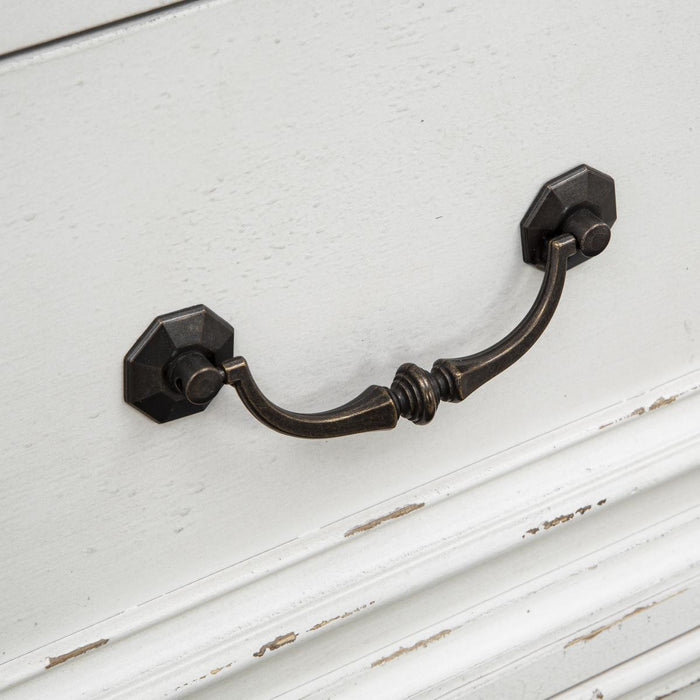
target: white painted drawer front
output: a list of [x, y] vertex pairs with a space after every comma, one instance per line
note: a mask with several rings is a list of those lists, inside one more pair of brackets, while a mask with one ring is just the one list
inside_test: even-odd
[[[366, 664], [368, 697], [392, 697], [380, 674], [410, 677], [401, 660], [372, 667], [371, 662], [458, 625], [438, 623], [488, 601], [490, 593], [525, 584], [527, 556], [543, 556], [537, 587], [577, 559], [611, 574], [595, 581], [614, 598], [584, 604], [561, 634], [564, 646], [579, 624], [593, 629], [686, 587], [690, 593], [670, 599], [655, 639], [621, 640], [617, 664], [700, 623], [690, 578], [699, 552], [680, 555], [683, 543], [697, 540], [697, 397], [700, 342], [699, 134], [700, 11], [695, 3], [542, 2], [526, 7], [517, 3], [376, 3], [356, 1], [337, 4], [217, 2], [118, 32], [0, 62], [2, 241], [2, 490], [0, 561], [0, 676], [11, 697], [40, 697], [42, 688], [68, 697], [77, 677], [85, 696], [161, 697], [202, 674], [184, 663], [231, 641], [231, 657], [216, 655], [197, 689], [226, 677], [239, 697], [270, 697], [324, 676], [340, 696], [340, 665]], [[202, 302], [235, 325], [236, 351], [248, 359], [262, 390], [280, 405], [305, 412], [337, 406], [372, 383], [389, 384], [398, 365], [479, 351], [509, 331], [527, 311], [539, 288], [541, 272], [521, 262], [518, 223], [542, 182], [582, 162], [611, 174], [616, 180], [618, 218], [608, 250], [570, 273], [558, 311], [544, 335], [523, 359], [458, 406], [443, 404], [432, 424], [326, 441], [302, 441], [275, 434], [252, 419], [229, 388], [202, 414], [164, 425], [154, 424], [122, 401], [122, 356], [155, 315]], [[449, 692], [474, 679], [452, 665], [475, 640], [454, 632], [415, 652], [435, 660], [435, 678], [405, 682], [414, 693], [463, 673]], [[603, 672], [614, 655], [583, 644], [568, 648], [551, 694]], [[617, 527], [642, 548], [625, 560], [637, 571], [665, 560], [668, 568], [614, 591]], [[430, 554], [435, 597], [406, 598], [417, 567], [390, 590], [381, 560], [411, 567]], [[479, 569], [471, 531], [488, 543], [479, 555], [492, 561], [469, 600], [449, 584], [447, 566], [466, 589]], [[512, 646], [508, 663], [550, 643], [546, 599], [540, 598], [541, 637]], [[167, 628], [169, 644], [149, 657], [128, 650]], [[638, 534], [663, 522], [672, 529], [678, 551]], [[48, 660], [103, 639], [109, 642], [47, 670]], [[254, 658], [252, 653], [293, 630], [299, 639]], [[482, 647], [489, 658], [471, 660], [494, 669], [506, 650]], [[305, 630], [360, 608], [332, 629]], [[79, 669], [106, 663], [92, 686]], [[164, 683], [134, 694], [133, 677]], [[672, 471], [663, 456], [681, 446], [682, 457]], [[570, 453], [563, 449], [585, 439], [597, 447]], [[588, 506], [592, 508], [547, 528], [544, 524]], [[377, 520], [377, 526], [346, 537], [349, 530]], [[158, 625], [177, 612], [177, 630]], [[437, 555], [454, 542], [453, 559]], [[324, 684], [306, 688], [325, 697]]]

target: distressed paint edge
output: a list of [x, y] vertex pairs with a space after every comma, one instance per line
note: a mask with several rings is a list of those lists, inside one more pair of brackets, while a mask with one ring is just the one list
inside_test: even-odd
[[425, 502], [410, 504], [397, 508], [385, 515], [373, 519], [360, 525], [354, 527], [348, 530], [344, 533], [344, 537], [350, 537], [359, 533], [368, 531], [386, 522], [409, 514], [424, 507]]
[[46, 667], [44, 668], [49, 669], [68, 661], [107, 644], [110, 639], [103, 638], [95, 642], [83, 645], [69, 652], [53, 657], [48, 657]]
[[[135, 624], [126, 624], [125, 613], [116, 616], [110, 619], [117, 620], [122, 619], [121, 626], [110, 638], [119, 641], [131, 638], [138, 638], [140, 632], [151, 630], [155, 626], [164, 624], [178, 615], [190, 612], [196, 612], [198, 608], [205, 605], [212, 600], [212, 593], [207, 590], [207, 585], [216, 575], [195, 583], [203, 593], [198, 596], [199, 602], [182, 606], [178, 610], [176, 606], [169, 606], [169, 613], [160, 619], [154, 620], [145, 619]], [[58, 646], [59, 642], [55, 642], [41, 649], [0, 665], [0, 672], [9, 668], [10, 664], [22, 662], [24, 666], [14, 678], [9, 678], [9, 683], [3, 686], [7, 688], [19, 685], [39, 676], [39, 669], [32, 659], [40, 655], [43, 660], [42, 669], [43, 671], [48, 653], [41, 653], [45, 650], [53, 651], [54, 647]], [[550, 455], [555, 455], [566, 448], [575, 447], [588, 442], [587, 438], [602, 434], [597, 429], [590, 426], [595, 422], [595, 417], [599, 414], [593, 414], [586, 419], [588, 427], [583, 438], [580, 431], [575, 432], [571, 429], [580, 424], [584, 419], [568, 426], [564, 426], [573, 436], [569, 442], [561, 440], [557, 441], [556, 449], [548, 451]], [[312, 550], [304, 560], [310, 561], [341, 545], [344, 541], [349, 543], [355, 541], [355, 537], [345, 538], [343, 524], [349, 520], [357, 522], [356, 517], [351, 516], [336, 524], [335, 530], [336, 534], [331, 544], [316, 551]], [[61, 646], [64, 646], [67, 640], [85, 638], [87, 632], [96, 630], [96, 636], [99, 631], [109, 631], [111, 622], [97, 623], [97, 624], [62, 640]], [[288, 567], [290, 563], [284, 563], [278, 568], [265, 572], [264, 578], [275, 576]], [[450, 491], [442, 501], [448, 501], [462, 493], [466, 489], [455, 489]], [[426, 513], [432, 510], [429, 506], [434, 505], [438, 502], [427, 498], [420, 503], [421, 507], [425, 506]], [[214, 668], [211, 675], [219, 674], [224, 668], [231, 668], [233, 664], [229, 663]], [[167, 597], [175, 596], [181, 589], [178, 589], [171, 594], [157, 598], [151, 602], [155, 604]], [[235, 586], [229, 590], [221, 592], [213, 597], [224, 596], [235, 591], [239, 586]], [[687, 391], [683, 393], [684, 399], [694, 395], [700, 398], [700, 392]], [[532, 457], [527, 455], [518, 464], [522, 466], [532, 462]], [[664, 450], [672, 449], [679, 441], [672, 441], [664, 444]], [[148, 603], [125, 612], [146, 611], [143, 609], [148, 607]], [[431, 493], [435, 494], [435, 481], [429, 484]], [[485, 461], [496, 461], [501, 455], [497, 455]], [[675, 401], [676, 406], [683, 406], [687, 402]], [[393, 521], [399, 524], [407, 519], [399, 518]], [[603, 505], [606, 499], [600, 499], [596, 505]], [[314, 535], [326, 532], [328, 528], [323, 528]], [[466, 467], [458, 471], [464, 473], [468, 471], [470, 467]], [[654, 415], [662, 415], [666, 411], [656, 411]], [[298, 564], [300, 560], [293, 560], [290, 565]], [[248, 585], [251, 581], [247, 581], [240, 585]], [[373, 520], [384, 520], [381, 516]], [[337, 615], [338, 620], [345, 615]], [[428, 521], [425, 527], [431, 527]], [[454, 474], [449, 475], [449, 478], [454, 478]], [[566, 523], [562, 527], [566, 527], [570, 524]], [[688, 409], [694, 403], [690, 402]], [[507, 471], [514, 471], [517, 467]], [[377, 506], [372, 510], [378, 510]], [[522, 444], [518, 449], [523, 448]], [[0, 691], [4, 687], [0, 686]], [[395, 511], [391, 511], [388, 515]]]
[[649, 603], [635, 607], [633, 610], [626, 613], [610, 622], [600, 626], [582, 635], [576, 637], [570, 640], [564, 645], [564, 650], [576, 644], [583, 643], [593, 640], [601, 634], [612, 629], [616, 626], [622, 624], [636, 615], [643, 613], [663, 603], [672, 598], [685, 592], [688, 589], [681, 589], [673, 593], [658, 600], [654, 600]]
[[582, 698], [595, 697], [595, 693], [601, 693], [604, 698], [613, 698], [632, 695], [659, 699], [668, 697], [697, 683], [696, 679], [700, 677], [700, 625], [688, 631], [674, 637], [601, 673], [591, 677], [558, 693], [550, 700], [578, 700]]

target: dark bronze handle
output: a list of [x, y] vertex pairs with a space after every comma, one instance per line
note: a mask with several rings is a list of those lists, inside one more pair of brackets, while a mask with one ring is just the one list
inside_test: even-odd
[[161, 423], [204, 410], [225, 383], [235, 387], [243, 403], [258, 420], [281, 433], [303, 438], [326, 438], [393, 428], [401, 416], [421, 425], [432, 421], [440, 401], [459, 402], [515, 362], [531, 348], [549, 323], [560, 299], [568, 269], [603, 251], [610, 239], [610, 229], [616, 217], [613, 179], [590, 167], [582, 165], [549, 182], [543, 187], [521, 223], [523, 255], [526, 262], [544, 267], [544, 278], [533, 306], [518, 326], [502, 340], [482, 352], [458, 358], [436, 360], [430, 372], [410, 363], [400, 366], [390, 387], [372, 385], [353, 400], [333, 410], [307, 414], [291, 412], [273, 404], [259, 389], [244, 357], [233, 357], [233, 327], [204, 306], [196, 306], [156, 318], [125, 357], [125, 400]]

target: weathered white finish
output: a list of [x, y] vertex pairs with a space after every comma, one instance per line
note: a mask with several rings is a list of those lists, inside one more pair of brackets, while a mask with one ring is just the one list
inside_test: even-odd
[[[165, 697], [196, 692], [200, 698], [397, 697], [542, 698], [693, 628], [700, 608], [699, 533], [700, 391], [683, 394], [679, 385], [666, 387], [680, 399], [641, 417], [629, 418], [602, 432], [596, 426], [616, 414], [597, 415], [417, 489], [128, 611], [5, 665], [7, 697], [102, 698]], [[46, 671], [47, 660], [108, 638], [106, 645]], [[359, 527], [402, 509], [404, 513], [358, 532]], [[640, 397], [623, 410], [648, 405], [648, 398]], [[289, 642], [273, 650], [264, 647], [281, 639]]]
[[139, 13], [173, 4], [174, 0], [74, 0], [2, 0], [0, 6], [0, 54], [4, 54], [95, 27]]
[[577, 700], [581, 698], [638, 700], [643, 697], [663, 698], [673, 695], [674, 700], [690, 700], [697, 696], [700, 679], [700, 626], [642, 654], [556, 696], [553, 700]]
[[[697, 85], [699, 10], [693, 2], [633, 6], [602, 2], [522, 4], [364, 3], [331, 4], [226, 2], [0, 65], [2, 209], [2, 386], [12, 388], [0, 414], [3, 436], [0, 650], [11, 680], [42, 669], [46, 658], [97, 641], [92, 625], [105, 618], [105, 638], [128, 636], [143, 623], [128, 610], [161, 617], [147, 601], [157, 599], [177, 613], [188, 603], [164, 594], [206, 577], [234, 565], [250, 577], [296, 558], [307, 562], [306, 542], [338, 542], [347, 528], [414, 502], [415, 491], [469, 465], [465, 491], [524, 462], [521, 452], [509, 463], [502, 452], [534, 437], [540, 458], [580, 434], [568, 425], [586, 415], [584, 434], [661, 398], [693, 388], [699, 348], [697, 167], [700, 96]], [[600, 259], [573, 270], [553, 324], [529, 355], [458, 407], [442, 406], [433, 425], [326, 442], [293, 441], [259, 426], [226, 391], [204, 414], [166, 426], [154, 425], [121, 401], [121, 356], [155, 314], [205, 302], [237, 327], [237, 350], [248, 358], [263, 388], [280, 404], [311, 411], [340, 403], [372, 382], [389, 383], [398, 364], [481, 349], [510, 329], [530, 306], [541, 275], [520, 262], [517, 223], [542, 181], [584, 160], [616, 177], [620, 217], [611, 246]], [[244, 630], [234, 643], [248, 662], [272, 663], [249, 654], [283, 630], [272, 619], [312, 590], [330, 592], [349, 554], [290, 581], [283, 598], [274, 577], [265, 596], [253, 586], [213, 616]], [[509, 522], [511, 535], [564, 512], [538, 491], [542, 512], [521, 514], [532, 483], [504, 480], [504, 494], [472, 522], [458, 508], [433, 532], [421, 527], [425, 507], [403, 519], [406, 561], [414, 561], [421, 538], [449, 536], [448, 523]], [[119, 664], [120, 646], [110, 644], [30, 681], [52, 684], [89, 664], [109, 664], [113, 686], [133, 683], [134, 667]], [[198, 643], [209, 654], [228, 637], [201, 639], [182, 616], [183, 647], [166, 633], [164, 689]], [[648, 580], [591, 616], [592, 626], [662, 591]], [[628, 458], [629, 447], [604, 432], [590, 443], [607, 445], [592, 470]], [[366, 603], [358, 581], [347, 605], [328, 605], [303, 628]], [[621, 523], [636, 532], [657, 524], [652, 512], [621, 509]], [[375, 644], [421, 640], [421, 625], [413, 620]], [[654, 566], [684, 564], [660, 542], [648, 555]], [[667, 505], [674, 518], [694, 492], [673, 485]], [[375, 531], [381, 550], [368, 553], [365, 567], [381, 567], [387, 542]], [[435, 604], [409, 603], [405, 615], [435, 616]], [[635, 465], [620, 493], [646, 486]], [[513, 565], [506, 556], [484, 589], [499, 583]], [[317, 642], [318, 655], [331, 664], [341, 651]], [[660, 449], [675, 442], [670, 424], [657, 436]], [[255, 665], [235, 683], [261, 682]], [[198, 592], [190, 602], [207, 618]], [[273, 682], [289, 680], [284, 665]], [[683, 470], [698, 463], [692, 450]]]

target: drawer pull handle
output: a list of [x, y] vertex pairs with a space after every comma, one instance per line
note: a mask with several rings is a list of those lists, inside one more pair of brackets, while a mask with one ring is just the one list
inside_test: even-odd
[[610, 177], [584, 164], [544, 184], [520, 225], [524, 261], [544, 268], [544, 277], [535, 302], [523, 320], [506, 337], [484, 351], [463, 357], [437, 360], [430, 371], [409, 363], [400, 366], [390, 387], [372, 385], [353, 400], [333, 410], [307, 414], [288, 411], [269, 401], [256, 384], [245, 358], [233, 355], [233, 327], [202, 304], [157, 317], [124, 357], [125, 401], [159, 422], [166, 422], [204, 410], [225, 383], [234, 387], [250, 413], [267, 426], [287, 435], [308, 438], [327, 438], [395, 427], [400, 416], [421, 425], [432, 421], [440, 401], [459, 402], [496, 375], [508, 368], [530, 349], [551, 320], [563, 290], [567, 270], [604, 250], [610, 239], [610, 229], [616, 218], [614, 182]]

